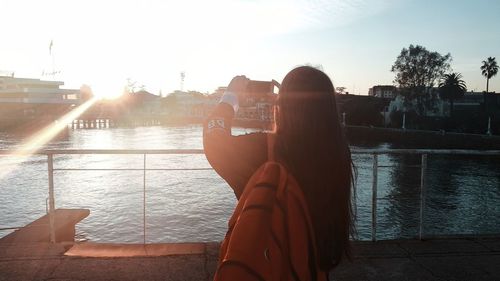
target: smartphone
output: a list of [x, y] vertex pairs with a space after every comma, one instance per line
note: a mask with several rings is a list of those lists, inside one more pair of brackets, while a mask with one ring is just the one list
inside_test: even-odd
[[280, 84], [275, 81], [276, 80], [268, 81], [249, 80], [248, 85], [247, 83], [246, 93], [251, 95], [260, 94], [271, 94], [275, 93], [275, 87], [279, 88]]

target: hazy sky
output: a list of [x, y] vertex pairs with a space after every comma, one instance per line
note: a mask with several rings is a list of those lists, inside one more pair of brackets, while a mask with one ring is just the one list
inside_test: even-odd
[[[55, 78], [65, 81], [68, 87], [78, 87], [82, 84], [90, 84], [97, 94], [106, 95], [120, 93], [128, 77], [145, 85], [146, 89], [156, 94], [161, 90], [165, 94], [180, 88], [180, 71], [186, 71], [185, 89], [211, 92], [217, 87], [227, 84], [234, 75], [244, 74], [254, 79], [281, 81], [285, 74], [294, 67], [303, 64], [321, 65], [337, 86], [344, 86], [352, 93], [367, 94], [368, 88], [377, 84], [392, 84], [394, 76], [390, 69], [401, 49], [414, 43], [443, 54], [451, 52], [453, 70], [462, 73], [469, 89], [483, 91], [486, 83], [479, 70], [482, 60], [494, 55], [500, 63], [500, 0], [455, 1], [451, 0], [420, 1], [414, 0], [287, 0], [153, 0], [131, 1], [78, 0], [66, 1], [18, 0], [0, 0], [0, 70], [15, 71], [17, 77], [41, 77], [41, 72], [53, 69], [48, 46], [53, 39], [54, 66], [62, 72]], [[490, 90], [500, 92], [500, 75], [490, 80]]]

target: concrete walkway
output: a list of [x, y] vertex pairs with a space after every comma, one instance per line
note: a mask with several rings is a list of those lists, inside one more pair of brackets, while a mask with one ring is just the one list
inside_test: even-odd
[[[0, 244], [0, 280], [174, 280], [211, 280], [217, 263], [218, 243], [190, 244], [116, 245], [80, 244], [71, 250], [72, 244], [49, 244], [45, 243], [9, 244]], [[484, 238], [482, 239], [453, 239], [431, 240], [422, 242], [413, 240], [373, 242], [354, 242], [354, 258], [352, 262], [344, 262], [331, 273], [331, 280], [500, 280], [500, 238]], [[100, 257], [87, 257], [93, 255]]]

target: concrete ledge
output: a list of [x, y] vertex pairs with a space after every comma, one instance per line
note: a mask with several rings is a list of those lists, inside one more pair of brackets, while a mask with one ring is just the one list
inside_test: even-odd
[[67, 249], [64, 244], [38, 243], [26, 243], [18, 244], [0, 243], [0, 259], [19, 258], [25, 258], [54, 257], [59, 257], [63, 255]]
[[465, 253], [477, 253], [488, 252], [489, 249], [471, 239], [451, 239], [447, 240], [439, 240], [417, 241], [411, 241], [404, 243], [400, 243], [401, 247], [405, 249], [414, 255], [438, 254], [441, 255]]
[[79, 243], [70, 248], [65, 254], [67, 256], [94, 257], [141, 257], [158, 256], [181, 255], [206, 254], [206, 247], [204, 243], [179, 243], [157, 244], [113, 244], [91, 243], [87, 242], [85, 243]]
[[[23, 244], [0, 244], [0, 280], [166, 280], [190, 281], [195, 280], [212, 280], [217, 266], [219, 243], [197, 243], [129, 245], [86, 243], [77, 244], [64, 255], [64, 244], [39, 243]], [[500, 237], [488, 239], [439, 239], [426, 241], [406, 240], [367, 242], [353, 242], [354, 250], [353, 262], [344, 261], [330, 273], [330, 280], [336, 281], [347, 280], [497, 280], [500, 275], [500, 252], [498, 248]]]
[[399, 245], [398, 241], [379, 241], [375, 242], [367, 241], [358, 241], [353, 243], [353, 254], [355, 258], [360, 257], [408, 257], [408, 252], [403, 248]]
[[[0, 244], [7, 243], [22, 243], [45, 242], [49, 242], [50, 240], [49, 215], [48, 214], [11, 233], [0, 239]], [[54, 226], [56, 242], [74, 241], [75, 231], [75, 225], [86, 217], [91, 213], [88, 209], [55, 209], [55, 224]]]

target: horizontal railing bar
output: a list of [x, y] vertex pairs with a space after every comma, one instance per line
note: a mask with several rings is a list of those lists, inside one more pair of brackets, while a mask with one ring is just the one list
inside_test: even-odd
[[[426, 234], [425, 238], [426, 240], [439, 239], [455, 239], [459, 238], [463, 239], [470, 238], [478, 239], [496, 238], [500, 237], [500, 233], [461, 233], [463, 234], [458, 233], [456, 234], [438, 234], [430, 235]], [[486, 248], [485, 251], [489, 251]], [[418, 237], [414, 237], [417, 238], [418, 240]]]
[[413, 168], [419, 168], [422, 166], [418, 165], [380, 165], [377, 167], [382, 168], [392, 168], [396, 167]]
[[213, 170], [213, 168], [174, 168], [170, 169], [164, 168], [148, 168], [144, 169], [140, 168], [125, 168], [121, 169], [119, 168], [115, 169], [109, 168], [101, 168], [103, 169], [95, 168], [84, 169], [80, 168], [62, 168], [58, 169], [56, 168], [52, 170], [55, 171], [144, 171], [142, 170], [151, 171], [182, 171], [186, 170], [187, 171], [208, 170]]
[[[447, 239], [487, 239], [496, 238], [500, 237], [500, 233], [458, 233], [456, 234], [446, 234], [426, 235], [424, 240]], [[381, 239], [377, 239], [377, 241], [390, 241], [395, 239], [398, 240], [408, 240], [419, 239], [418, 236], [409, 236], [407, 237], [401, 237]], [[350, 238], [351, 241], [370, 241], [370, 238], [361, 239], [357, 238], [357, 239]], [[489, 252], [489, 250], [485, 248], [484, 252]]]
[[[30, 154], [42, 155], [55, 154], [182, 154], [204, 154], [204, 149], [70, 149], [54, 150], [48, 149], [50, 150], [40, 150]], [[429, 154], [442, 154], [465, 155], [494, 155], [492, 156], [500, 155], [500, 150], [477, 150], [455, 149], [359, 149], [351, 149], [351, 154]], [[0, 150], [0, 155], [24, 156], [27, 155], [14, 150]]]
[[[49, 149], [47, 150], [41, 150], [31, 153], [32, 154], [40, 155], [55, 154], [204, 154], [204, 149], [71, 149], [53, 150]], [[12, 155], [18, 153], [21, 155], [27, 155], [13, 150], [0, 150], [0, 155], [5, 155], [3, 154]]]
[[6, 228], [0, 228], [0, 231], [9, 230], [15, 230], [23, 228], [24, 227], [8, 227]]
[[417, 154], [415, 155], [424, 154], [443, 154], [464, 155], [500, 155], [500, 150], [476, 150], [454, 149], [352, 149], [351, 152], [353, 154]]

